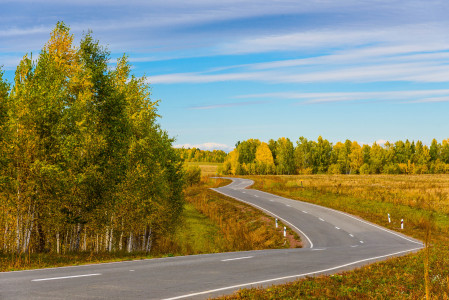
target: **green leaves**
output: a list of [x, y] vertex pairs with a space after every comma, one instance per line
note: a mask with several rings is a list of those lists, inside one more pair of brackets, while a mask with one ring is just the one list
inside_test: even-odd
[[[145, 78], [136, 78], [130, 75], [131, 68], [125, 55], [119, 60], [115, 71], [108, 68], [110, 52], [93, 39], [91, 32], [84, 36], [78, 48], [73, 44], [74, 38], [68, 26], [61, 22], [56, 25], [36, 61], [25, 55], [17, 68], [14, 85], [11, 89], [3, 80], [0, 71], [0, 161], [1, 193], [3, 209], [0, 213], [0, 229], [7, 233], [0, 238], [6, 251], [41, 251], [44, 243], [50, 251], [79, 251], [81, 234], [84, 240], [83, 250], [122, 250], [123, 244], [130, 243], [129, 249], [147, 249], [160, 230], [172, 230], [182, 209], [183, 172], [180, 157], [172, 148], [172, 141], [157, 123], [157, 103], [151, 100], [150, 88]], [[18, 212], [13, 218], [7, 218], [7, 211]], [[145, 235], [145, 241], [134, 238]], [[32, 229], [39, 228], [37, 233]]]

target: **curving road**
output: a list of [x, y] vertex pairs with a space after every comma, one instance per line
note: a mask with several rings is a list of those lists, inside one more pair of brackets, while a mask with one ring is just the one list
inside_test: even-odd
[[234, 181], [228, 186], [213, 189], [217, 192], [254, 206], [283, 221], [300, 235], [305, 245], [302, 249], [265, 250], [186, 256], [59, 268], [0, 273], [0, 299], [187, 299], [202, 299], [231, 293], [239, 289], [254, 286], [266, 286], [294, 280], [301, 277], [323, 274], [331, 274], [395, 256], [404, 255], [422, 248], [423, 244], [419, 241], [345, 213], [312, 204], [277, 196], [253, 189], [245, 189], [254, 182], [247, 179], [229, 178]]

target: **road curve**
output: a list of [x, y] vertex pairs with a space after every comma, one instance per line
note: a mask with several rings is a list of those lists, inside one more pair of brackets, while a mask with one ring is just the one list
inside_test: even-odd
[[305, 245], [302, 249], [263, 250], [186, 256], [58, 268], [0, 273], [0, 299], [202, 299], [231, 293], [239, 289], [254, 286], [265, 286], [294, 280], [301, 277], [323, 274], [330, 274], [378, 261], [416, 251], [423, 247], [422, 242], [384, 228], [348, 214], [316, 205], [277, 196], [256, 190], [246, 188], [254, 183], [249, 179], [229, 178], [234, 181], [228, 186], [212, 189], [217, 192], [254, 206], [283, 221], [300, 235]]

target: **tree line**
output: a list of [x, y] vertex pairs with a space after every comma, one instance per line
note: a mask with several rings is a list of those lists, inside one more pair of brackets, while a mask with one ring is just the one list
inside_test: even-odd
[[327, 174], [434, 174], [449, 173], [449, 139], [444, 140], [440, 143], [434, 138], [429, 148], [420, 141], [414, 142], [398, 140], [394, 143], [386, 142], [383, 146], [376, 143], [369, 145], [360, 145], [355, 141], [338, 142], [333, 144], [320, 136], [317, 141], [309, 140], [303, 137], [299, 138], [295, 146], [290, 139], [282, 137], [277, 140], [271, 139], [267, 144], [257, 139], [251, 139], [237, 143], [235, 149], [228, 154], [220, 172], [225, 175], [266, 174]]
[[206, 162], [223, 163], [227, 155], [226, 151], [220, 150], [211, 150], [213, 151], [206, 150], [202, 150], [194, 147], [192, 148], [177, 148], [176, 150], [184, 161], [189, 162]]
[[130, 74], [131, 67], [125, 55], [118, 59], [114, 68], [110, 67], [110, 53], [95, 40], [90, 32], [84, 35], [79, 45], [75, 47], [69, 28], [63, 23], [58, 23], [38, 56], [25, 55], [16, 69], [14, 81], [11, 85], [4, 78], [4, 72], [0, 72], [0, 253], [45, 252], [139, 250], [148, 252], [159, 235], [174, 230], [183, 207], [183, 180], [182, 161], [179, 155], [172, 147], [173, 140], [157, 125], [157, 102], [151, 101], [150, 89], [145, 77], [137, 78]]

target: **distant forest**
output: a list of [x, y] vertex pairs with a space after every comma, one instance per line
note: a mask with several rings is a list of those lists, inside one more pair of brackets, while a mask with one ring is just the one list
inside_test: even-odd
[[237, 143], [235, 149], [228, 154], [221, 169], [221, 173], [225, 175], [280, 174], [386, 174], [436, 174], [449, 173], [449, 139], [444, 140], [440, 143], [434, 139], [429, 147], [420, 141], [414, 142], [400, 140], [393, 143], [387, 142], [383, 145], [376, 144], [370, 145], [361, 145], [354, 141], [347, 140], [333, 144], [320, 136], [316, 141], [309, 140], [303, 137], [299, 138], [295, 145], [290, 139], [282, 137], [277, 140], [270, 140], [267, 144], [257, 139], [251, 139]]
[[204, 162], [223, 163], [227, 156], [227, 152], [220, 150], [211, 150], [213, 151], [206, 150], [202, 150], [195, 148], [180, 148], [176, 149], [176, 150], [182, 159], [187, 162]]

